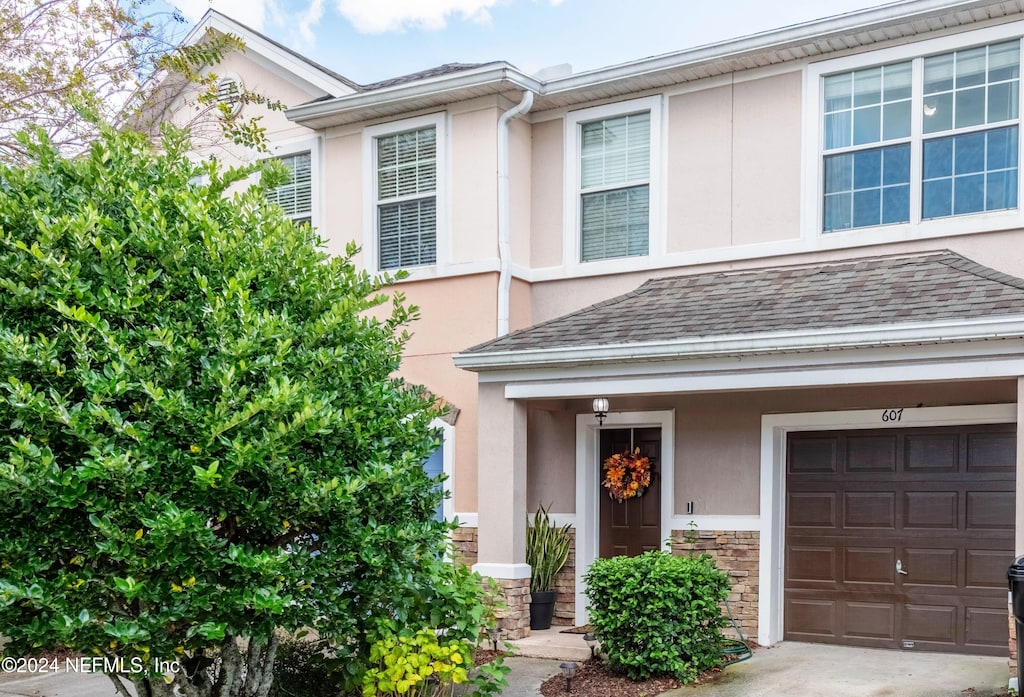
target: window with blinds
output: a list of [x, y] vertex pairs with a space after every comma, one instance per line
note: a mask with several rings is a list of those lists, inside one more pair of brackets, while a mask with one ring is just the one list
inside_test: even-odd
[[376, 193], [378, 249], [378, 265], [380, 269], [395, 269], [436, 263], [437, 200], [437, 146], [436, 127], [431, 127], [380, 137], [375, 139], [377, 179]]
[[276, 203], [282, 207], [287, 215], [295, 222], [311, 224], [312, 208], [312, 180], [311, 153], [307, 151], [277, 158], [289, 169], [290, 174], [287, 182], [266, 192], [266, 198], [271, 202]]
[[580, 188], [581, 262], [605, 259], [647, 255], [649, 251], [650, 141], [650, 112], [645, 112], [580, 124]]

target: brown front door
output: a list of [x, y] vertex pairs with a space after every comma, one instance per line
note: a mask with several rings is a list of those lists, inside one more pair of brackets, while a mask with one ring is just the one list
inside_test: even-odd
[[[661, 489], [660, 462], [661, 443], [660, 428], [621, 428], [600, 430], [600, 466], [611, 454], [627, 452], [639, 446], [642, 454], [650, 459], [652, 466], [652, 482], [643, 496], [620, 503], [611, 498], [604, 486], [600, 487], [600, 519], [599, 548], [601, 557], [623, 556], [635, 556], [661, 547], [660, 494]], [[602, 471], [599, 481], [604, 479]]]
[[784, 639], [878, 647], [1005, 656], [1008, 642], [1006, 572], [1013, 558], [1015, 509], [1015, 425], [976, 426], [864, 431], [793, 433], [788, 437], [784, 614]]

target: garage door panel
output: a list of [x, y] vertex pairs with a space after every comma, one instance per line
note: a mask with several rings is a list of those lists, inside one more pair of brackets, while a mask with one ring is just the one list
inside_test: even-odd
[[843, 634], [844, 638], [879, 639], [890, 641], [896, 640], [896, 608], [894, 604], [890, 603], [856, 602], [846, 602], [845, 607], [845, 625]]
[[1015, 470], [1015, 438], [1013, 434], [997, 433], [970, 434], [968, 439], [967, 458], [967, 471], [973, 473], [986, 473], [997, 472], [1013, 474]]
[[965, 611], [966, 617], [966, 634], [965, 643], [971, 646], [991, 648], [996, 655], [1004, 655], [1007, 649], [1008, 617], [1006, 607], [967, 607]]
[[1008, 555], [1005, 550], [981, 550], [974, 549], [966, 551], [965, 576], [965, 583], [966, 587], [983, 588], [994, 588], [1005, 589], [1007, 585], [1007, 570], [1013, 559], [1012, 555]]
[[833, 582], [837, 581], [836, 572], [836, 551], [834, 547], [825, 546], [792, 545], [789, 551], [789, 562], [787, 566], [789, 581], [820, 582], [824, 581]]
[[955, 530], [958, 524], [959, 496], [957, 491], [905, 491], [903, 505], [904, 517], [904, 527], [909, 528], [942, 529]]
[[924, 605], [908, 603], [905, 607], [904, 613], [904, 637], [909, 640], [918, 641], [936, 642], [951, 645], [956, 643], [956, 632], [958, 608], [954, 605]]
[[894, 549], [890, 547], [847, 547], [845, 552], [844, 581], [855, 583], [876, 583], [893, 584], [895, 580], [895, 566], [896, 558]]
[[943, 472], [954, 473], [958, 471], [959, 440], [957, 433], [919, 433], [905, 432], [904, 445], [904, 470], [908, 472], [920, 472], [939, 473]]
[[846, 471], [850, 473], [895, 473], [897, 439], [894, 434], [874, 435], [849, 435], [846, 439]]
[[[967, 427], [911, 428], [789, 435], [787, 472], [785, 619], [784, 639], [879, 647], [984, 654], [1005, 654], [1008, 639], [1005, 581], [1006, 568], [1012, 560], [1015, 513], [1015, 425], [984, 425]], [[822, 457], [820, 462], [800, 461], [800, 457]], [[897, 559], [907, 574], [896, 573]]]
[[789, 598], [785, 609], [790, 632], [796, 637], [801, 637], [807, 639], [833, 639], [837, 637], [837, 602], [833, 600], [802, 598]]
[[837, 517], [836, 504], [837, 498], [835, 492], [808, 492], [790, 494], [787, 508], [790, 527], [803, 528], [835, 528]]
[[830, 435], [804, 438], [793, 445], [794, 449], [791, 453], [789, 470], [790, 474], [808, 474], [812, 473], [825, 474], [834, 474], [837, 470], [837, 438]]
[[1014, 495], [1012, 491], [968, 491], [966, 497], [967, 507], [966, 524], [967, 530], [1004, 530], [1010, 532], [1014, 530], [1015, 512]]
[[958, 553], [956, 549], [932, 549], [906, 548], [904, 552], [903, 564], [907, 574], [903, 581], [907, 585], [921, 585], [956, 589], [958, 576], [957, 569]]
[[882, 528], [891, 529], [895, 528], [896, 515], [895, 495], [891, 492], [847, 492], [844, 498], [844, 528]]

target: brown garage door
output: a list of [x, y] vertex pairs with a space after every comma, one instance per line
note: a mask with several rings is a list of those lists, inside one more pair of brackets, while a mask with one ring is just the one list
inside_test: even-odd
[[974, 427], [797, 433], [788, 436], [787, 473], [784, 638], [791, 640], [1005, 656], [1008, 641], [1006, 571], [1012, 559], [1014, 527], [1015, 425], [987, 425]]

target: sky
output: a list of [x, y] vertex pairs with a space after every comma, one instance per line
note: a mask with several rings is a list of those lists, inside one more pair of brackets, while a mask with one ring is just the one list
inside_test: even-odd
[[362, 85], [448, 63], [472, 63], [504, 60], [531, 74], [546, 67], [567, 63], [580, 72], [768, 30], [881, 4], [878, 0], [598, 0], [171, 0], [190, 22], [196, 22], [210, 6]]

